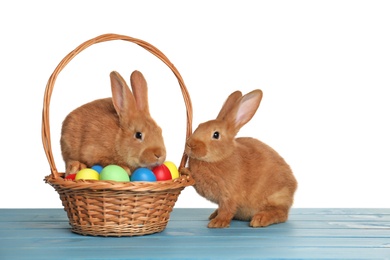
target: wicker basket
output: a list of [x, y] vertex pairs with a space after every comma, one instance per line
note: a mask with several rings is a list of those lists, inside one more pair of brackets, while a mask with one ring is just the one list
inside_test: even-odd
[[[72, 232], [84, 235], [103, 236], [133, 236], [149, 234], [163, 231], [168, 223], [170, 214], [181, 191], [186, 187], [194, 184], [194, 180], [189, 176], [183, 175], [174, 180], [154, 182], [123, 182], [82, 180], [70, 181], [63, 178], [64, 174], [57, 171], [51, 148], [49, 120], [49, 112], [50, 100], [56, 78], [63, 68], [78, 54], [93, 44], [115, 40], [122, 40], [134, 43], [144, 48], [164, 62], [172, 71], [178, 80], [185, 103], [187, 114], [187, 138], [191, 134], [192, 114], [192, 108], [189, 94], [179, 72], [163, 53], [147, 42], [127, 36], [114, 34], [104, 34], [83, 43], [65, 57], [55, 69], [48, 81], [44, 96], [42, 127], [42, 141], [51, 170], [51, 174], [45, 177], [45, 181], [56, 189], [68, 216]], [[179, 169], [185, 166], [187, 158], [183, 152]]]

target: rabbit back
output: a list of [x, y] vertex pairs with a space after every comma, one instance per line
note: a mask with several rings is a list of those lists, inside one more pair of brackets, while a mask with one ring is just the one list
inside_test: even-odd
[[119, 164], [123, 164], [116, 153], [114, 144], [119, 127], [119, 119], [115, 116], [115, 111], [111, 98], [106, 98], [93, 101], [81, 106], [70, 113], [64, 120], [60, 140], [63, 158], [65, 162], [76, 160], [83, 162], [88, 168], [97, 163], [104, 164], [114, 163]]

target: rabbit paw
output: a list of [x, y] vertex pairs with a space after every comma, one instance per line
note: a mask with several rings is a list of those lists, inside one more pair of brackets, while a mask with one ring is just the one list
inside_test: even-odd
[[218, 214], [218, 209], [216, 210], [209, 216], [209, 220], [211, 220], [215, 218]]
[[131, 172], [130, 168], [126, 165], [118, 165], [121, 167], [126, 171], [129, 176], [131, 176]]
[[66, 176], [73, 173], [77, 173], [78, 171], [87, 167], [86, 165], [78, 161], [70, 161], [67, 163], [66, 172], [65, 176]]
[[228, 219], [222, 219], [217, 217], [215, 218], [214, 218], [209, 222], [208, 227], [209, 228], [226, 228], [230, 226], [230, 220]]
[[251, 220], [250, 225], [252, 227], [265, 227], [270, 225], [273, 224], [284, 222], [287, 220], [287, 214], [281, 211], [264, 211], [266, 212], [261, 212], [254, 215]]
[[189, 169], [184, 167], [179, 169], [180, 175], [191, 175], [191, 173]]

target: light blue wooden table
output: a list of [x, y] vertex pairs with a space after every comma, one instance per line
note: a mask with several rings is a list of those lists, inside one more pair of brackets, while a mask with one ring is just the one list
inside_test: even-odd
[[353, 259], [390, 259], [390, 209], [292, 209], [289, 222], [258, 229], [249, 228], [247, 222], [233, 221], [230, 228], [224, 229], [209, 229], [205, 226], [209, 223], [207, 219], [214, 209], [187, 209], [175, 208], [171, 214], [171, 218], [166, 228], [163, 232], [145, 236], [113, 238], [85, 236], [75, 234], [70, 231], [67, 217], [64, 209], [0, 209], [0, 260], [27, 259], [186, 259], [258, 259], [262, 258]]

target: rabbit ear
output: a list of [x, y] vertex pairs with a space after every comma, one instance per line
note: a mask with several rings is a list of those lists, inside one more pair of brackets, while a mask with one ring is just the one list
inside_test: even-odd
[[137, 71], [133, 71], [130, 78], [132, 90], [136, 101], [136, 105], [138, 110], [143, 112], [145, 114], [149, 115], [148, 96], [147, 82], [141, 72]]
[[236, 103], [234, 108], [231, 111], [228, 116], [228, 120], [233, 126], [236, 132], [244, 125], [251, 120], [258, 108], [260, 104], [263, 95], [262, 91], [258, 89], [259, 90], [254, 90], [240, 98]]
[[237, 100], [241, 98], [242, 97], [242, 93], [240, 91], [236, 91], [229, 95], [229, 96], [222, 107], [217, 117], [217, 119], [219, 119], [223, 120], [230, 112], [234, 107], [237, 102]]
[[121, 121], [129, 121], [131, 116], [136, 110], [136, 103], [133, 95], [121, 75], [118, 72], [114, 71], [110, 73], [112, 97], [114, 107]]

